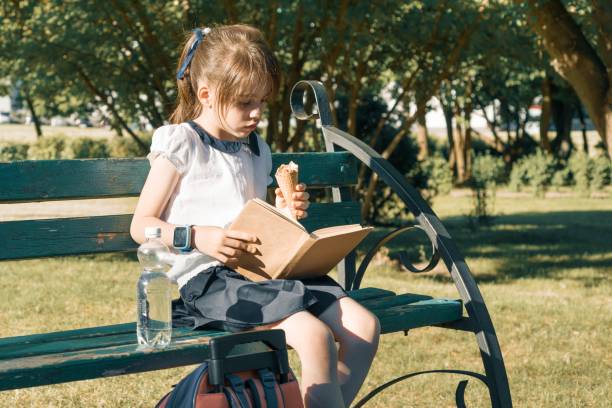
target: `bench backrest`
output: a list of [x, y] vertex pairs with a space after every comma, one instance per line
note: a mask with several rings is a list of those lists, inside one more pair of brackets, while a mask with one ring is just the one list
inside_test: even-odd
[[[145, 159], [85, 159], [75, 160], [22, 161], [0, 164], [0, 204], [11, 203], [138, 196], [148, 173], [150, 163]], [[138, 245], [130, 238], [129, 230], [132, 214], [104, 215], [90, 214], [92, 216], [36, 220], [0, 221], [0, 260], [20, 259], [108, 252], [134, 251]], [[311, 188], [347, 187], [355, 184], [357, 179], [357, 163], [349, 152], [332, 153], [286, 153], [273, 155], [273, 174], [279, 165], [293, 160], [300, 166], [300, 181], [305, 183]], [[348, 201], [337, 203], [312, 203], [304, 224], [308, 231], [334, 225], [360, 223], [360, 208], [357, 202]]]

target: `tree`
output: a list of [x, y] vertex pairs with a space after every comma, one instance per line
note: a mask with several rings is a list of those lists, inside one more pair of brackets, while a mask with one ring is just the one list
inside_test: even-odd
[[[47, 2], [25, 1], [4, 3], [1, 9], [3, 44], [0, 48], [2, 59], [10, 62], [2, 66], [4, 75], [23, 82], [24, 88], [35, 103], [47, 108], [58, 106], [57, 100], [64, 100], [64, 110], [79, 110], [86, 106], [104, 107], [118, 130], [128, 133], [145, 151], [147, 147], [136, 135], [134, 124], [143, 118], [155, 127], [161, 126], [173, 107], [174, 99], [173, 72], [182, 32], [179, 22], [183, 12], [180, 4], [149, 1], [128, 2], [118, 1], [67, 2], [52, 0]], [[15, 48], [9, 44], [19, 44]]]
[[550, 56], [553, 68], [565, 79], [569, 82], [584, 105], [600, 136], [609, 156], [612, 158], [612, 5], [608, 0], [591, 0], [589, 8], [580, 3], [571, 7], [586, 9], [595, 29], [591, 36], [585, 27], [581, 27], [560, 0], [528, 0], [526, 11], [532, 29], [541, 39], [546, 50]]

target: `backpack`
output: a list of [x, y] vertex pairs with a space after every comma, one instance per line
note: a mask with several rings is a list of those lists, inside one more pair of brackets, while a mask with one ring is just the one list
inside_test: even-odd
[[[304, 408], [298, 383], [289, 366], [284, 332], [280, 330], [267, 330], [232, 334], [210, 339], [210, 359], [201, 365], [175, 385], [173, 389], [158, 402], [155, 408]], [[235, 346], [255, 342], [263, 342], [272, 350], [227, 357]]]

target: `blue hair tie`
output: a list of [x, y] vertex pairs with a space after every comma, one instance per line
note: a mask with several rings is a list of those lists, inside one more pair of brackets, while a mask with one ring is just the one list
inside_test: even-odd
[[203, 29], [196, 28], [191, 31], [194, 32], [196, 37], [189, 49], [183, 63], [180, 68], [176, 76], [177, 79], [180, 80], [184, 79], [185, 73], [191, 62], [197, 48], [206, 35], [212, 30], [208, 27]]

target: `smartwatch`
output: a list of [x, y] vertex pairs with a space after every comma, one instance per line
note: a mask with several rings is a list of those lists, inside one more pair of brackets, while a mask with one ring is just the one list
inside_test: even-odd
[[192, 240], [192, 225], [185, 225], [183, 226], [176, 226], [174, 230], [173, 239], [173, 247], [181, 252], [188, 252], [193, 249]]

